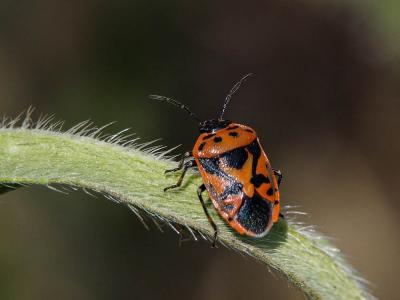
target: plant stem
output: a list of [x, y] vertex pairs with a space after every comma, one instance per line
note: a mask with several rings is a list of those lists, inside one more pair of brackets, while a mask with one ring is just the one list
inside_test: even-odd
[[[108, 138], [112, 143], [74, 133], [62, 133], [44, 129], [10, 128], [3, 126], [0, 130], [0, 185], [4, 184], [8, 187], [33, 184], [50, 186], [60, 184], [100, 192], [141, 211], [145, 211], [157, 220], [161, 220], [173, 224], [179, 224], [187, 229], [208, 237], [213, 233], [197, 198], [196, 191], [202, 179], [194, 173], [189, 174], [181, 188], [163, 193], [163, 187], [173, 184], [177, 175], [164, 176], [164, 170], [175, 167], [175, 163], [134, 147], [123, 147], [115, 143], [119, 138]], [[363, 282], [331, 245], [322, 236], [303, 226], [296, 225], [287, 219], [279, 221], [265, 238], [255, 239], [242, 237], [233, 232], [218, 216], [211, 206], [209, 210], [219, 229], [218, 241], [226, 246], [248, 254], [284, 275], [290, 281], [312, 299], [369, 299], [373, 298], [363, 286]]]

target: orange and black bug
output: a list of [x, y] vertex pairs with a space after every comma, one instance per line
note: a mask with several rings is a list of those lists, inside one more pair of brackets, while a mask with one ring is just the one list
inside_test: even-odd
[[220, 215], [230, 226], [240, 234], [255, 237], [263, 237], [269, 232], [273, 224], [278, 221], [280, 214], [280, 202], [279, 185], [282, 178], [281, 172], [272, 168], [267, 157], [260, 144], [256, 133], [252, 128], [223, 119], [224, 112], [233, 94], [238, 90], [240, 85], [252, 74], [248, 74], [235, 84], [225, 99], [222, 111], [218, 119], [202, 121], [186, 106], [173, 99], [152, 94], [149, 98], [167, 102], [183, 109], [198, 121], [200, 134], [196, 141], [192, 151], [184, 153], [177, 168], [165, 171], [165, 173], [183, 170], [178, 182], [174, 185], [165, 188], [164, 191], [181, 186], [185, 174], [188, 169], [197, 167], [203, 179], [203, 184], [197, 189], [198, 196], [209, 222], [214, 230], [214, 246], [217, 238], [217, 227], [208, 212], [201, 194], [206, 190], [213, 204]]

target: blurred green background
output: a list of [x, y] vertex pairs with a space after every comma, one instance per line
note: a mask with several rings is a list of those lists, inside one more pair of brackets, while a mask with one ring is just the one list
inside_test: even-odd
[[[57, 0], [19, 1], [1, 0], [0, 8], [0, 113], [14, 116], [32, 104], [38, 113], [48, 113], [65, 120], [67, 128], [89, 118], [99, 125], [118, 120], [108, 131], [113, 132], [129, 127], [146, 141], [163, 138], [162, 143], [169, 146], [182, 145], [177, 153], [191, 148], [197, 135], [197, 125], [185, 114], [171, 106], [148, 100], [147, 94], [160, 94], [176, 98], [187, 104], [202, 118], [215, 118], [229, 89], [244, 73], [255, 73], [231, 102], [226, 117], [255, 128], [274, 167], [283, 171], [282, 203], [299, 206], [310, 215], [303, 220], [318, 225], [321, 231], [332, 237], [353, 264], [372, 284], [373, 293], [382, 299], [398, 299], [400, 239], [398, 234], [400, 205], [397, 188], [399, 184], [400, 122], [400, 5], [398, 1], [251, 1], [236, 3], [229, 1], [61, 1]], [[96, 199], [80, 192], [65, 195], [42, 188], [25, 188], [0, 197], [0, 299], [304, 299], [301, 294], [263, 266], [224, 248], [212, 249], [204, 242], [186, 242], [179, 246], [177, 235], [167, 228], [163, 234], [154, 227], [148, 232], [128, 209], [101, 198]]]

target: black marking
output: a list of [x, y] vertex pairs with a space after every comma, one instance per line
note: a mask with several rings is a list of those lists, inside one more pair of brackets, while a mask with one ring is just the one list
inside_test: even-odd
[[204, 142], [200, 144], [198, 148], [198, 151], [202, 151], [206, 143]]
[[270, 181], [268, 177], [267, 177], [263, 174], [256, 174], [256, 176], [253, 176], [250, 181], [256, 188], [258, 188], [264, 183], [270, 183]]
[[254, 131], [250, 129], [245, 129], [245, 131], [252, 133], [254, 133]]
[[[257, 166], [259, 159], [261, 155], [261, 148], [257, 139], [255, 139], [248, 147], [249, 151], [253, 156], [252, 172], [252, 176], [251, 181], [255, 186], [257, 188], [263, 184], [264, 183], [270, 183], [270, 179], [264, 175], [262, 174], [257, 174], [256, 169], [257, 171]], [[272, 187], [268, 189], [267, 194], [267, 195], [272, 196], [274, 191]], [[268, 169], [268, 164], [267, 166], [267, 171]]]
[[231, 126], [226, 129], [227, 130], [233, 130], [239, 128], [239, 126], [235, 125], [236, 126]]
[[202, 140], [204, 141], [216, 135], [214, 134], [208, 134], [210, 135], [206, 135], [205, 138], [204, 136]]
[[228, 196], [234, 195], [238, 195], [242, 192], [243, 186], [242, 184], [235, 181], [234, 181], [227, 187], [225, 189], [218, 197], [218, 202], [225, 200]]
[[239, 133], [238, 135], [238, 132], [234, 131], [233, 132], [229, 132], [229, 136], [236, 137], [238, 137]]
[[235, 181], [232, 181], [230, 185], [224, 190], [224, 192], [219, 195], [218, 195], [216, 190], [214, 186], [213, 185], [209, 183], [205, 185], [209, 193], [210, 197], [218, 202], [221, 210], [227, 213], [231, 212], [234, 208], [234, 205], [230, 204], [224, 204], [223, 202], [228, 196], [232, 195], [236, 195], [242, 192], [243, 185]]
[[221, 159], [223, 159], [223, 163], [228, 167], [237, 169], [241, 169], [248, 158], [248, 154], [245, 148], [241, 147], [230, 151], [221, 155]]
[[256, 170], [257, 168], [258, 161], [261, 155], [261, 149], [257, 139], [255, 139], [248, 147], [249, 152], [253, 155], [252, 168], [252, 176], [255, 177], [257, 176]]
[[218, 165], [218, 158], [200, 158], [199, 160], [201, 165], [206, 172], [212, 175], [216, 174], [217, 175], [222, 175], [223, 173], [220, 169]]
[[222, 138], [219, 136], [217, 136], [212, 140], [216, 143], [218, 143], [222, 141]]
[[275, 200], [274, 205], [280, 204], [279, 203], [279, 201], [277, 200]]
[[[213, 158], [199, 158], [199, 161], [204, 171], [211, 175], [215, 175], [222, 178], [226, 179], [231, 182], [235, 182], [234, 178], [233, 178], [219, 168], [219, 160], [218, 156]], [[217, 197], [214, 198], [217, 199]]]
[[272, 210], [272, 205], [263, 199], [256, 193], [252, 198], [248, 198], [245, 194], [242, 205], [239, 210], [237, 216], [237, 221], [247, 230], [255, 234], [262, 234], [267, 230], [271, 220]]

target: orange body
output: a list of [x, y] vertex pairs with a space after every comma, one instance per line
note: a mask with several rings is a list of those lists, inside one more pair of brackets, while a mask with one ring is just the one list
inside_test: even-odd
[[280, 210], [280, 198], [277, 179], [266, 155], [261, 146], [254, 130], [244, 125], [231, 123], [227, 126], [211, 133], [202, 133], [198, 138], [194, 146], [192, 153], [210, 198], [221, 217], [227, 221], [231, 227], [241, 234], [256, 237], [261, 237], [267, 234], [274, 223], [278, 221]]

